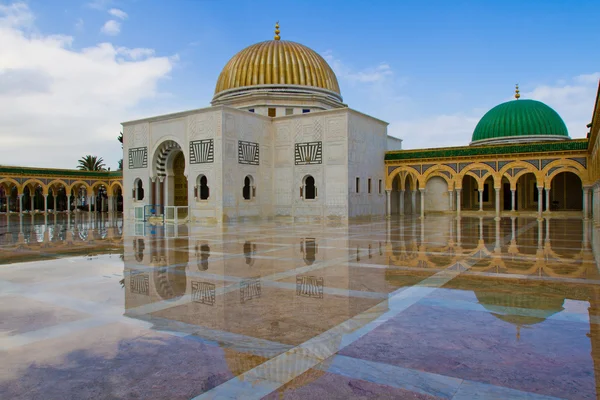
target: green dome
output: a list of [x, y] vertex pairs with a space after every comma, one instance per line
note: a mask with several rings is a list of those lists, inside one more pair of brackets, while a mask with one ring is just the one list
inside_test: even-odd
[[514, 142], [523, 141], [568, 139], [569, 135], [565, 123], [556, 111], [542, 102], [531, 100], [513, 100], [494, 107], [483, 116], [475, 128], [472, 138], [472, 142], [484, 141], [488, 143], [496, 140], [507, 139]]

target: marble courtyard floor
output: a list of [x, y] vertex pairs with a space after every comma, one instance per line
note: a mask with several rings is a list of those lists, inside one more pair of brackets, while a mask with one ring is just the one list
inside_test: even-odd
[[428, 216], [423, 221], [410, 216], [344, 225], [267, 221], [208, 226], [195, 225], [157, 226], [122, 221], [118, 216], [80, 214], [69, 218], [65, 215], [0, 217], [0, 398], [11, 399], [352, 399], [596, 399], [600, 374], [600, 276], [593, 250], [598, 239], [592, 223], [575, 218], [512, 218]]

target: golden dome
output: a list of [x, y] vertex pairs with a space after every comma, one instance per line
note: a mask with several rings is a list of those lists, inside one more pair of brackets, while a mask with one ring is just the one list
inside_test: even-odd
[[315, 87], [336, 93], [340, 96], [340, 91], [337, 79], [332, 69], [322, 57], [310, 48], [295, 42], [278, 40], [277, 35], [275, 40], [266, 41], [252, 45], [242, 50], [232, 57], [221, 72], [216, 85], [215, 94], [228, 90], [260, 85], [293, 85]]

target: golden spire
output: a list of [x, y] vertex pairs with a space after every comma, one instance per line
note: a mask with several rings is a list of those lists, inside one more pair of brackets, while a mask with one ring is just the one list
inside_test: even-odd
[[520, 85], [516, 84], [515, 94], [515, 98], [518, 100], [520, 97], [519, 90], [519, 86]]
[[279, 24], [277, 20], [275, 27], [275, 33], [274, 40], [280, 41], [280, 35]]

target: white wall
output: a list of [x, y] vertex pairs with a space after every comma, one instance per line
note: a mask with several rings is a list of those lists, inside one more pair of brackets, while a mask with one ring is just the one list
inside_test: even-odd
[[[387, 123], [349, 109], [348, 127], [349, 131], [348, 140], [348, 187], [349, 209], [348, 216], [353, 217], [373, 215], [381, 216], [385, 215], [384, 158], [387, 145]], [[356, 193], [356, 177], [360, 177], [360, 191]], [[372, 183], [372, 190], [370, 195], [367, 190], [369, 177]], [[382, 190], [379, 194], [379, 180], [382, 180]]]
[[425, 186], [425, 211], [449, 211], [449, 197], [448, 186], [446, 182], [442, 177], [434, 176], [428, 180]]

